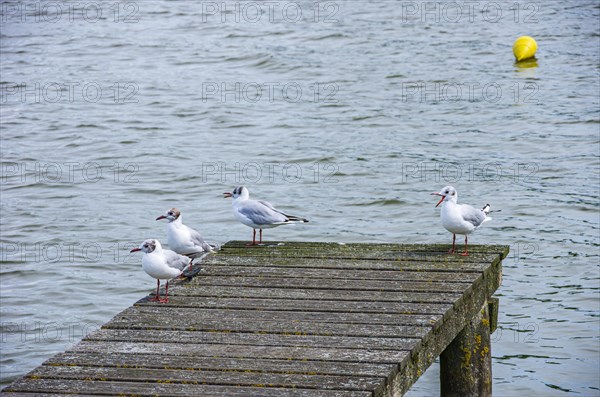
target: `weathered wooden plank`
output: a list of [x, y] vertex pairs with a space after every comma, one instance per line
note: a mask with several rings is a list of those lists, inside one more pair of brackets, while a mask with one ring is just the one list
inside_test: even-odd
[[[215, 309], [244, 310], [267, 310], [290, 311], [313, 311], [317, 308], [319, 312], [335, 312], [413, 314], [443, 314], [452, 307], [452, 303], [417, 303], [366, 301], [325, 300], [307, 299], [302, 300], [294, 299], [244, 298], [203, 297], [197, 296], [192, 299], [188, 296], [177, 295], [170, 297], [169, 307], [181, 307]], [[135, 305], [155, 306], [154, 302], [143, 301]]]
[[191, 325], [200, 324], [204, 321], [226, 321], [230, 320], [254, 322], [269, 321], [307, 322], [330, 323], [407, 325], [430, 326], [442, 318], [442, 314], [397, 314], [375, 313], [337, 312], [325, 312], [316, 311], [317, 306], [310, 311], [287, 311], [265, 310], [258, 311], [229, 309], [225, 310], [206, 309], [202, 308], [175, 307], [162, 304], [137, 305], [124, 310], [115, 319], [123, 318], [127, 321], [142, 322], [144, 318], [150, 318], [149, 324], [162, 323], [166, 324], [184, 322]]
[[[414, 244], [378, 243], [374, 244], [356, 243], [318, 242], [312, 242], [268, 241], [265, 246], [251, 247], [247, 247], [248, 241], [230, 241], [222, 246], [222, 251], [237, 249], [266, 249], [264, 248], [283, 250], [293, 249], [294, 250], [307, 250], [325, 252], [330, 251], [334, 251], [342, 249], [358, 251], [377, 250], [389, 250], [424, 253], [433, 253], [446, 254], [450, 247], [450, 244]], [[469, 245], [469, 252], [477, 253], [504, 254], [508, 254], [508, 247], [501, 245], [475, 245]]]
[[59, 366], [41, 366], [27, 375], [31, 378], [60, 379], [103, 381], [123, 381], [169, 383], [173, 383], [242, 386], [267, 385], [269, 387], [329, 390], [372, 390], [377, 394], [381, 394], [386, 378], [310, 374], [290, 374], [257, 372], [217, 371], [199, 371], [191, 369], [178, 370], [174, 369], [123, 368], [111, 367]]
[[490, 263], [476, 262], [469, 262], [463, 261], [458, 263], [450, 260], [446, 261], [434, 261], [436, 262], [422, 261], [386, 260], [358, 259], [305, 258], [301, 260], [294, 260], [264, 256], [241, 256], [213, 255], [202, 261], [206, 268], [213, 265], [226, 266], [259, 267], [307, 268], [330, 269], [404, 271], [458, 272], [482, 272]]
[[200, 287], [208, 285], [231, 286], [261, 287], [266, 288], [303, 288], [348, 290], [355, 291], [372, 291], [425, 292], [446, 292], [461, 293], [472, 284], [468, 283], [419, 282], [404, 281], [362, 280], [356, 280], [338, 279], [334, 280], [322, 279], [317, 283], [312, 279], [294, 279], [272, 278], [242, 277], [228, 277], [202, 276], [194, 279], [194, 286]]
[[228, 256], [253, 257], [261, 257], [286, 258], [292, 260], [297, 260], [307, 258], [314, 258], [357, 259], [408, 261], [449, 262], [455, 262], [459, 263], [468, 262], [489, 263], [499, 257], [499, 253], [482, 253], [472, 252], [470, 247], [469, 256], [448, 255], [447, 253], [432, 253], [413, 251], [391, 250], [353, 250], [345, 249], [322, 251], [297, 249], [281, 250], [271, 247], [255, 247], [257, 248], [229, 249], [219, 251], [215, 256], [224, 258]]
[[239, 286], [217, 286], [205, 285], [201, 287], [195, 284], [188, 284], [183, 288], [174, 289], [169, 291], [171, 296], [203, 297], [232, 298], [248, 298], [302, 300], [310, 299], [317, 300], [374, 302], [425, 303], [453, 303], [460, 297], [461, 293], [443, 292], [383, 291], [359, 291], [355, 290], [350, 293], [342, 293], [337, 289], [297, 288], [293, 289], [272, 287], [266, 288]]
[[257, 372], [333, 375], [346, 376], [355, 375], [359, 376], [386, 377], [396, 369], [397, 364], [386, 364], [332, 361], [320, 361], [252, 358], [204, 357], [172, 355], [163, 353], [159, 355], [155, 354], [106, 353], [80, 352], [68, 351], [59, 354], [46, 361], [44, 365], [72, 365], [89, 366], [170, 369], [192, 369], [198, 371], [209, 371], [213, 370], [228, 371]]
[[[245, 252], [251, 255], [255, 252], [271, 252], [276, 251], [283, 253], [297, 251], [298, 253], [321, 254], [326, 254], [331, 257], [339, 253], [348, 253], [354, 256], [362, 254], [369, 255], [370, 252], [379, 252], [392, 251], [409, 255], [417, 255], [421, 257], [441, 255], [447, 255], [451, 244], [388, 244], [384, 243], [374, 244], [352, 243], [329, 243], [307, 242], [270, 242], [261, 246], [249, 247], [242, 242], [230, 242], [222, 246], [221, 252], [235, 252], [240, 251]], [[498, 254], [504, 256], [508, 251], [506, 246], [488, 245], [469, 245], [469, 252], [475, 255], [494, 255]], [[467, 258], [458, 258], [459, 259], [469, 259]]]
[[80, 394], [81, 390], [88, 394], [99, 395], [107, 395], [164, 396], [168, 396], [225, 397], [315, 397], [315, 395], [326, 397], [371, 397], [374, 393], [363, 391], [323, 390], [284, 388], [271, 388], [266, 385], [256, 385], [252, 387], [244, 387], [188, 384], [168, 383], [133, 382], [46, 379], [41, 379], [23, 378], [10, 385], [5, 391], [13, 392], [24, 391], [42, 393], [61, 393]]
[[333, 269], [319, 268], [306, 268], [290, 267], [289, 268], [273, 267], [219, 266], [212, 263], [210, 266], [205, 266], [201, 273], [201, 277], [211, 276], [216, 277], [261, 277], [284, 278], [331, 279], [359, 280], [400, 281], [440, 282], [449, 283], [457, 282], [461, 283], [470, 283], [478, 277], [480, 273], [444, 272], [412, 271], [396, 270], [392, 271], [364, 270]]
[[405, 351], [348, 349], [334, 348], [320, 348], [277, 346], [264, 346], [212, 344], [186, 344], [131, 342], [113, 342], [109, 343], [90, 341], [84, 341], [72, 348], [72, 352], [89, 352], [110, 354], [115, 353], [146, 354], [164, 354], [188, 356], [247, 358], [330, 361], [363, 362], [386, 364], [398, 363], [409, 354]]
[[75, 395], [78, 397], [93, 397], [98, 395], [96, 394], [86, 394], [80, 392], [76, 394], [72, 393], [66, 393], [68, 394], [63, 393], [41, 392], [29, 392], [25, 391], [21, 392], [6, 392], [2, 391], [0, 394], [3, 397], [63, 397], [66, 395]]
[[253, 322], [238, 319], [224, 320], [199, 321], [192, 318], [177, 319], [166, 317], [159, 319], [151, 316], [137, 317], [119, 317], [112, 320], [104, 326], [104, 328], [119, 329], [147, 329], [216, 332], [248, 332], [308, 335], [372, 337], [422, 338], [432, 327], [377, 324], [356, 324], [352, 325], [340, 323], [285, 321], [267, 321]]
[[118, 329], [100, 329], [85, 339], [89, 341], [153, 342], [176, 343], [195, 343], [241, 345], [278, 346], [317, 347], [379, 350], [410, 350], [418, 346], [419, 340], [414, 338], [351, 337], [339, 336], [305, 335], [293, 335], [235, 332], [217, 332], [146, 330]]

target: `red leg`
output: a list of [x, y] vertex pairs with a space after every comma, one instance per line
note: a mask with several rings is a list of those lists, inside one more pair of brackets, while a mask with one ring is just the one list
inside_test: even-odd
[[263, 233], [262, 229], [259, 229], [260, 233], [260, 244], [262, 244], [262, 233]]
[[456, 236], [457, 235], [453, 234], [453, 239], [452, 248], [447, 252], [450, 254], [454, 253], [455, 251], [455, 242]]
[[168, 289], [169, 283], [167, 279], [166, 286], [166, 290], [165, 297], [164, 299], [160, 299], [159, 302], [164, 303], [168, 303], [169, 299], [168, 301]]
[[160, 285], [160, 281], [161, 280], [157, 279], [157, 288], [155, 297], [150, 299], [150, 301], [160, 301], [159, 289]]
[[193, 271], [193, 259], [190, 259], [189, 266], [189, 272], [192, 273]]
[[256, 229], [253, 229], [253, 239], [252, 243], [246, 244], [246, 246], [252, 246], [256, 245], [256, 240], [255, 242], [256, 234]]
[[469, 255], [468, 252], [468, 238], [466, 234], [465, 237], [465, 251], [459, 255], [463, 256], [467, 256]]

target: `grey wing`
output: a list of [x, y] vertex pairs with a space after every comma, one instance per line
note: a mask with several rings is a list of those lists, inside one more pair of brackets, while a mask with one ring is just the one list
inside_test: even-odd
[[292, 215], [287, 214], [273, 207], [274, 206], [270, 203], [265, 201], [261, 201], [259, 200], [258, 202], [268, 207], [274, 211], [282, 215], [286, 218], [286, 221], [308, 222], [308, 220], [304, 218]]
[[187, 267], [189, 266], [190, 262], [190, 258], [178, 254], [173, 251], [169, 250], [164, 250], [163, 252], [168, 266], [172, 268], [178, 269], [183, 271]]
[[212, 249], [210, 245], [205, 241], [198, 231], [195, 230], [190, 228], [190, 232], [192, 241], [195, 245], [200, 246], [204, 252], [210, 252]]
[[287, 217], [273, 208], [271, 204], [265, 202], [248, 200], [244, 204], [244, 205], [238, 208], [238, 211], [257, 225], [262, 225], [282, 223], [287, 221]]
[[272, 204], [266, 201], [258, 200], [257, 201], [257, 202], [262, 204], [276, 211], [277, 211]]
[[464, 220], [470, 223], [476, 227], [479, 227], [483, 223], [486, 218], [486, 214], [480, 209], [477, 209], [471, 206], [467, 205], [462, 205], [461, 209], [462, 215]]

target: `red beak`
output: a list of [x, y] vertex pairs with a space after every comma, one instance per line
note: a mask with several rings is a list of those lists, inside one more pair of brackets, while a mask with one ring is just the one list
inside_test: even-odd
[[133, 252], [137, 252], [142, 250], [139, 248], [135, 248], [130, 251], [132, 253]]
[[223, 192], [224, 198], [228, 198], [232, 197], [232, 193], [228, 192], [225, 192], [224, 194]]
[[158, 217], [157, 216], [156, 221], [163, 219], [166, 219], [166, 216], [162, 215]]
[[437, 206], [438, 206], [444, 201], [445, 197], [445, 196], [439, 193], [435, 192], [430, 194], [433, 195], [437, 195], [442, 197], [436, 205], [435, 207], [437, 208]]

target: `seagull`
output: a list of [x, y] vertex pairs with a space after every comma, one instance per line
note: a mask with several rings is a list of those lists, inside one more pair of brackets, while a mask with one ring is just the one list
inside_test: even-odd
[[[163, 249], [159, 241], [155, 239], [147, 239], [137, 248], [132, 249], [130, 252], [135, 252], [142, 251], [144, 254], [142, 258], [142, 266], [144, 271], [152, 277], [157, 279], [157, 283], [156, 298], [149, 299], [152, 301], [157, 301], [164, 303], [168, 303], [168, 280], [181, 275], [184, 269], [191, 265], [191, 259], [187, 257], [170, 250]], [[159, 291], [161, 279], [167, 280], [165, 298], [161, 300]]]
[[243, 186], [239, 186], [231, 192], [223, 193], [225, 198], [233, 197], [232, 207], [235, 219], [248, 226], [253, 228], [253, 240], [251, 246], [257, 245], [256, 240], [256, 229], [260, 230], [260, 239], [259, 244], [262, 244], [262, 229], [276, 227], [281, 225], [297, 223], [306, 223], [310, 221], [303, 218], [286, 214], [274, 208], [272, 204], [264, 201], [254, 200], [249, 199], [249, 192], [247, 188]]
[[453, 234], [453, 239], [452, 248], [448, 253], [455, 253], [455, 244], [456, 234], [465, 235], [465, 251], [459, 255], [468, 256], [468, 250], [467, 246], [468, 242], [467, 236], [478, 228], [484, 223], [492, 219], [486, 215], [490, 212], [490, 205], [486, 204], [482, 209], [477, 209], [469, 205], [457, 203], [457, 192], [455, 188], [451, 186], [446, 186], [439, 192], [430, 193], [433, 195], [437, 195], [442, 197], [437, 204], [436, 207], [442, 204], [441, 213], [441, 220], [444, 228]]
[[179, 254], [187, 256], [193, 259], [200, 257], [207, 253], [213, 252], [217, 247], [206, 242], [198, 231], [187, 226], [182, 223], [182, 219], [181, 212], [176, 208], [172, 208], [163, 215], [156, 218], [156, 220], [166, 219], [170, 222], [167, 225], [167, 236], [169, 248]]

